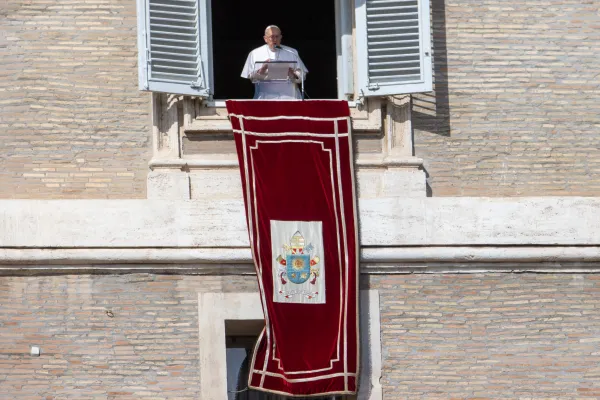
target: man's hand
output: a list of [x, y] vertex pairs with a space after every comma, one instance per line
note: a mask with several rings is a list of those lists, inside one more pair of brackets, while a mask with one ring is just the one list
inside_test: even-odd
[[296, 74], [294, 69], [290, 67], [288, 70], [288, 77], [293, 81], [295, 81], [300, 78], [296, 75]]
[[268, 64], [265, 64], [271, 61], [270, 59], [267, 59], [262, 65], [260, 69], [258, 71], [259, 74], [264, 75], [267, 73], [268, 69]]

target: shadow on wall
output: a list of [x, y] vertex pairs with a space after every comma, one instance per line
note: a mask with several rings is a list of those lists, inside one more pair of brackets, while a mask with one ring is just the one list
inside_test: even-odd
[[432, 35], [433, 67], [433, 74], [434, 92], [422, 93], [413, 95], [412, 104], [412, 119], [413, 129], [425, 131], [442, 136], [450, 136], [450, 112], [449, 107], [447, 49], [445, 5], [445, 0], [431, 0]]
[[429, 182], [429, 179], [430, 175], [425, 167], [423, 167], [426, 177], [426, 197], [433, 197], [433, 190]]

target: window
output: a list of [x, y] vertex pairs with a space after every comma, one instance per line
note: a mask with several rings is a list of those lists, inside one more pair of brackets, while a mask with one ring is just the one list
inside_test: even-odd
[[[244, 383], [237, 378], [248, 348], [252, 348], [259, 332], [264, 325], [261, 301], [258, 293], [198, 293], [198, 300], [200, 386], [204, 389], [202, 399], [229, 399], [231, 389], [243, 390]], [[379, 294], [377, 290], [360, 290], [361, 366], [359, 392], [356, 398], [368, 400], [380, 400], [384, 397], [381, 384], [382, 365]], [[245, 400], [284, 400], [280, 398], [248, 397]], [[347, 396], [342, 400], [356, 400], [353, 396]], [[237, 400], [244, 400], [243, 396]]]
[[[262, 392], [260, 391], [248, 389], [248, 363], [251, 356], [255, 344], [258, 338], [258, 332], [255, 336], [239, 335], [226, 335], [227, 387], [227, 400], [284, 400], [291, 399], [290, 397]], [[295, 397], [294, 400], [356, 400], [356, 396], [347, 396], [340, 395], [336, 396], [332, 396], [301, 398]], [[232, 321], [226, 321], [226, 334], [227, 332], [227, 322], [234, 322]]]
[[[239, 98], [251, 98], [253, 90], [250, 83], [239, 77], [248, 51], [263, 44], [262, 35], [265, 26], [275, 23], [282, 27], [285, 44], [295, 47], [310, 71], [306, 84], [306, 92], [312, 98], [350, 98], [356, 94], [360, 96], [374, 96], [431, 91], [431, 51], [428, 0], [335, 0], [331, 2], [308, 0], [299, 3], [265, 0], [258, 6], [252, 2], [240, 2], [236, 0], [137, 0], [138, 12], [139, 85], [142, 90], [199, 96], [210, 99]], [[356, 24], [354, 39], [352, 35], [352, 20]]]
[[[308, 67], [310, 72], [305, 83], [305, 92], [312, 98], [332, 99], [338, 97], [336, 82], [336, 38], [334, 1], [306, 0], [300, 3], [277, 0], [261, 0], [260, 5], [251, 1], [227, 0], [213, 0], [211, 5], [213, 20], [227, 21], [227, 23], [213, 24], [212, 34], [213, 42], [213, 55], [212, 60], [214, 75], [214, 87], [213, 96], [216, 101], [231, 98], [253, 98], [254, 88], [250, 81], [239, 76], [249, 51], [264, 44], [262, 37], [266, 26], [275, 23], [283, 28], [283, 44], [297, 49], [303, 61]], [[300, 4], [304, 10], [320, 10], [303, 19], [297, 8]], [[307, 29], [306, 26], [314, 26], [314, 29]]]

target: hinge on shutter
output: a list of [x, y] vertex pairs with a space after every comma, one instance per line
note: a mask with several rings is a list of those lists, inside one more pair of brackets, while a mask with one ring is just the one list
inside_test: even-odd
[[379, 90], [380, 88], [378, 84], [376, 83], [369, 83], [368, 88], [369, 90], [374, 91]]

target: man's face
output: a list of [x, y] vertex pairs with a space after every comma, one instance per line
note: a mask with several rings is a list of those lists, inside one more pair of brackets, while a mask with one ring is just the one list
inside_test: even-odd
[[274, 50], [276, 46], [280, 45], [282, 36], [280, 31], [276, 29], [268, 29], [264, 38], [265, 42], [269, 47], [272, 50]]

